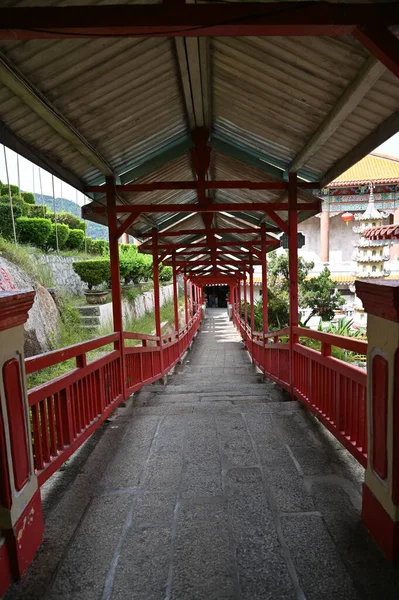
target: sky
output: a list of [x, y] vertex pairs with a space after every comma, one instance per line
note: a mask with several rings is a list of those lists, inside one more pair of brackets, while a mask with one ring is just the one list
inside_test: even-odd
[[[20, 178], [20, 186], [23, 191], [33, 191], [39, 194], [41, 193], [52, 196], [53, 192], [52, 185], [52, 176], [46, 171], [34, 165], [31, 162], [20, 156], [18, 160], [15, 152], [6, 148], [6, 156], [10, 182], [17, 185]], [[62, 197], [72, 200], [81, 206], [88, 201], [81, 192], [77, 192], [74, 188], [54, 177], [54, 185], [55, 197]], [[398, 133], [376, 149], [382, 153], [393, 155], [399, 157], [399, 133]], [[4, 150], [4, 146], [0, 145], [0, 179], [3, 183], [7, 183], [7, 177]], [[19, 178], [18, 177], [18, 162], [19, 164]]]

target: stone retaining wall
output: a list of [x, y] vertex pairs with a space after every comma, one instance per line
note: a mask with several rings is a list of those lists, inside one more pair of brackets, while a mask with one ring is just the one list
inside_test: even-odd
[[[143, 316], [147, 312], [152, 312], [154, 308], [154, 295], [153, 291], [149, 291], [143, 293], [134, 300], [134, 302], [130, 302], [127, 300], [123, 300], [123, 316], [124, 320], [133, 319], [137, 319]], [[100, 323], [105, 324], [110, 321], [112, 321], [112, 302], [100, 305], [99, 304], [100, 314]], [[173, 298], [173, 285], [168, 285], [160, 288], [160, 301], [161, 307]]]
[[73, 269], [72, 263], [80, 259], [70, 256], [60, 256], [56, 254], [43, 254], [36, 259], [48, 267], [51, 273], [55, 288], [59, 291], [75, 295], [79, 295], [83, 296], [84, 286], [80, 278]]

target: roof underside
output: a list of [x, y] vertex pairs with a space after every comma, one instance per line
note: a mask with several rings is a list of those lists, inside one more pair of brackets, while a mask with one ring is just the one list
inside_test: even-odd
[[[143, 183], [157, 181], [195, 181], [196, 176], [190, 159], [191, 131], [197, 127], [208, 127], [210, 134], [209, 143], [212, 148], [207, 180], [243, 180], [273, 182], [281, 181], [291, 169], [303, 180], [320, 182], [324, 187], [399, 129], [399, 85], [396, 77], [352, 37], [253, 37], [103, 38], [41, 39], [25, 41], [0, 41], [0, 141], [82, 191], [89, 185], [102, 185], [107, 175], [113, 175], [118, 183]], [[199, 234], [168, 238], [165, 231], [160, 241], [174, 243], [200, 240], [206, 228], [200, 213], [175, 213], [143, 214], [127, 231], [140, 239], [146, 238], [154, 226], [160, 231], [197, 230]], [[196, 190], [171, 190], [149, 192], [119, 193], [119, 204], [177, 204], [198, 202]], [[270, 240], [278, 231], [273, 220], [261, 211], [214, 213], [212, 225], [216, 228], [256, 228], [265, 221]], [[232, 203], [263, 202], [283, 202], [287, 192], [273, 190], [220, 189], [208, 192], [214, 202]], [[3, 0], [2, 6], [58, 6], [72, 4], [58, 0]], [[299, 190], [299, 203], [315, 202], [311, 191]], [[252, 234], [232, 234], [224, 239], [250, 241]], [[90, 204], [85, 217], [106, 223], [106, 216], [90, 213]], [[95, 195], [92, 207], [105, 204], [105, 196]], [[298, 217], [302, 221], [315, 212], [303, 210]], [[74, 0], [73, 4], [92, 5], [102, 2]], [[130, 215], [118, 213], [120, 224]], [[286, 222], [287, 212], [282, 212], [277, 215]]]

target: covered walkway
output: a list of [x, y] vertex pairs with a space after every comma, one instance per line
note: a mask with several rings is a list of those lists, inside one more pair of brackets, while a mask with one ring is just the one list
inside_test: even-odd
[[11, 588], [5, 600], [21, 598], [59, 600], [135, 599], [139, 600], [304, 599], [311, 600], [398, 599], [399, 575], [385, 562], [360, 520], [362, 468], [348, 452], [296, 402], [290, 401], [289, 396], [254, 370], [239, 336], [222, 309], [209, 309], [191, 351], [165, 387], [157, 383], [143, 388], [111, 422], [103, 426], [71, 461], [41, 488], [46, 515], [46, 531], [42, 548], [22, 581]]

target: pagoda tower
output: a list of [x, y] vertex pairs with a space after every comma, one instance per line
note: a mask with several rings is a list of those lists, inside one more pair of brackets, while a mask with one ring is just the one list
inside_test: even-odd
[[370, 191], [369, 202], [365, 212], [354, 217], [360, 223], [353, 227], [353, 231], [360, 234], [359, 239], [354, 245], [358, 248], [355, 258], [357, 265], [355, 276], [360, 279], [371, 278], [384, 278], [391, 273], [386, 270], [384, 265], [385, 261], [389, 260], [389, 252], [386, 251], [390, 241], [384, 240], [370, 240], [360, 235], [368, 228], [382, 226], [385, 215], [376, 208], [374, 201], [373, 185], [370, 183]]

